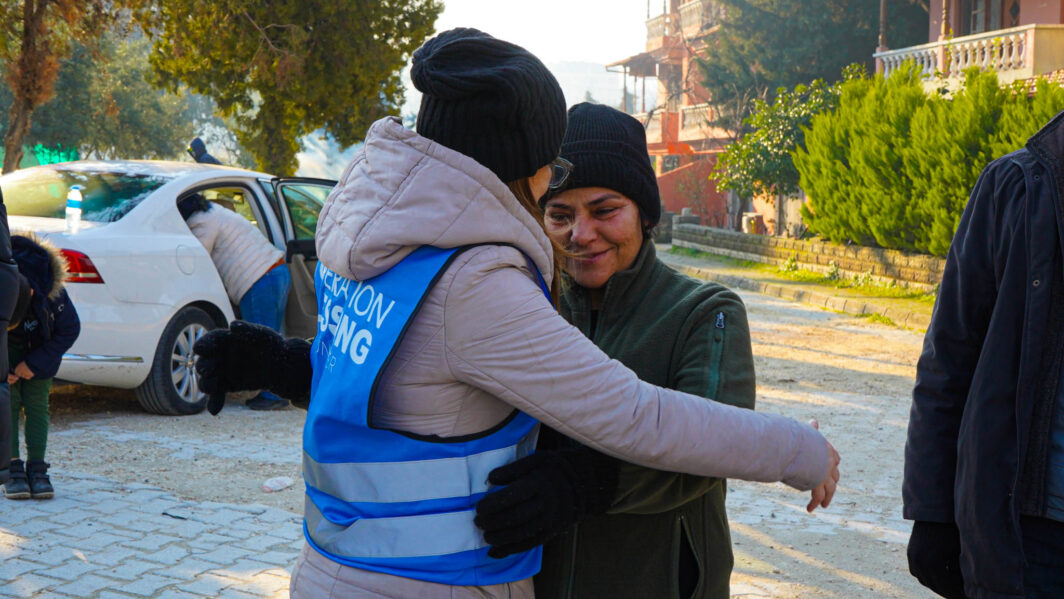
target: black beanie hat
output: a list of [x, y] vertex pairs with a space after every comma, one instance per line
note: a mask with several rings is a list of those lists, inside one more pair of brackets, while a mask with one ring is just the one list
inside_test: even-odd
[[641, 123], [631, 116], [608, 106], [584, 102], [573, 106], [568, 110], [568, 128], [561, 147], [560, 156], [573, 163], [574, 167], [565, 188], [602, 187], [618, 191], [634, 201], [650, 227], [656, 225], [661, 217], [660, 195], [655, 174], [648, 155], [645, 131]]
[[559, 83], [538, 58], [520, 47], [471, 28], [459, 28], [444, 32], [424, 43], [413, 55], [411, 78], [415, 87], [423, 94], [416, 124], [417, 133], [472, 158], [492, 171], [505, 183], [530, 176], [556, 158], [566, 125], [565, 101]]

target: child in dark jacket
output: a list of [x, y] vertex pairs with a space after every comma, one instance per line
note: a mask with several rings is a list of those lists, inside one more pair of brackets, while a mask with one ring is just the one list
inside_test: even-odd
[[[12, 254], [20, 273], [28, 281], [31, 292], [28, 310], [20, 322], [10, 324], [8, 339], [10, 370], [6, 379], [10, 385], [12, 422], [10, 480], [4, 484], [4, 495], [10, 499], [48, 499], [55, 495], [47, 473], [49, 464], [44, 461], [49, 423], [49, 394], [64, 353], [72, 346], [80, 331], [80, 319], [64, 288], [67, 271], [66, 262], [59, 250], [46, 241], [29, 234], [11, 236]], [[19, 418], [25, 413], [25, 433], [27, 456], [25, 464], [19, 458]]]

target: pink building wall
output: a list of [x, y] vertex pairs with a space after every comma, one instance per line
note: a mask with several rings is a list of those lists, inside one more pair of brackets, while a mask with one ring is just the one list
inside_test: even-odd
[[1021, 25], [1040, 23], [1047, 24], [1059, 24], [1064, 23], [1064, 2], [1059, 1], [1045, 0], [1021, 0], [1020, 21]]
[[[1064, 0], [1020, 0], [1020, 13], [1019, 17], [1020, 25], [1037, 24], [1064, 24]], [[929, 10], [930, 14], [928, 36], [928, 42], [938, 41], [940, 37], [942, 10], [944, 0], [930, 0]], [[950, 11], [951, 26], [955, 32], [958, 28], [958, 19], [957, 8], [959, 4], [958, 0], [947, 0], [951, 2]]]

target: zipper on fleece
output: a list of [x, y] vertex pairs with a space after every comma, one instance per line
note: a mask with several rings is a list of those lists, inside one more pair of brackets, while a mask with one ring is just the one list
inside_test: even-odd
[[707, 389], [708, 397], [715, 399], [718, 395], [721, 375], [720, 370], [723, 354], [723, 350], [726, 328], [724, 312], [718, 312], [715, 318], [715, 321], [709, 355], [709, 373]]
[[573, 524], [572, 535], [572, 542], [570, 546], [570, 552], [565, 592], [563, 596], [567, 599], [572, 599], [574, 595], [575, 577], [575, 567], [577, 556], [577, 545], [578, 539], [579, 523]]

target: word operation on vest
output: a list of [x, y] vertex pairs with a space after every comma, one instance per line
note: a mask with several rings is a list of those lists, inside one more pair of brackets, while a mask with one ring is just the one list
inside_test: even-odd
[[[323, 304], [318, 317], [318, 333], [330, 332], [334, 335], [332, 345], [356, 364], [363, 364], [372, 348], [374, 331], [379, 331], [384, 325], [396, 302], [386, 297], [371, 284], [361, 281], [355, 281], [338, 276], [319, 263], [318, 274], [327, 293], [323, 294]], [[334, 369], [337, 352], [333, 351], [331, 360], [325, 366], [328, 371]]]

